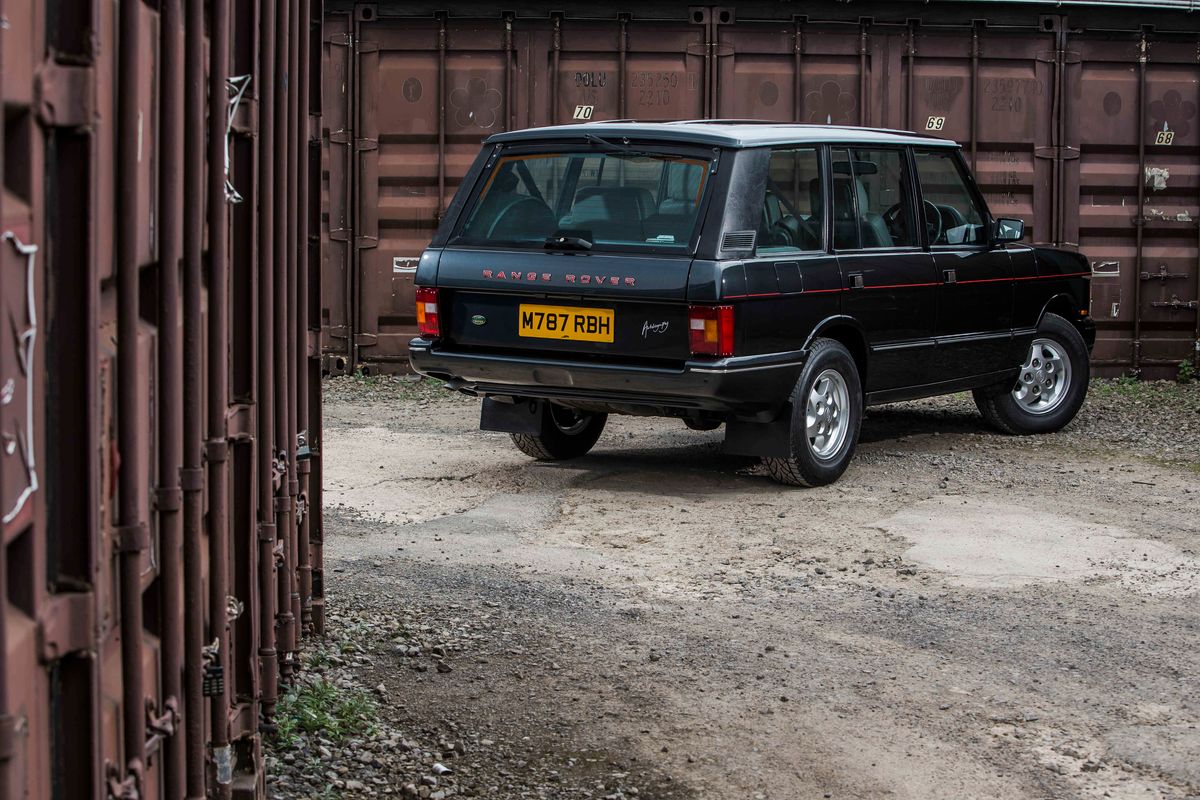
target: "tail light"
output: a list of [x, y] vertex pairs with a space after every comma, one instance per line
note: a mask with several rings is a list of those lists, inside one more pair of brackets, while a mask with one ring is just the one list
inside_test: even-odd
[[689, 311], [689, 336], [691, 353], [698, 355], [732, 356], [734, 352], [734, 306], [690, 306]]
[[440, 330], [438, 296], [438, 289], [431, 287], [417, 287], [415, 292], [416, 302], [416, 314], [419, 333], [423, 336], [436, 337], [441, 335]]

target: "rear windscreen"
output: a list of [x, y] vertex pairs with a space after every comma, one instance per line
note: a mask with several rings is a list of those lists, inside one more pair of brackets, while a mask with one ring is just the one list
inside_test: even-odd
[[502, 156], [483, 180], [479, 196], [456, 232], [454, 243], [542, 248], [555, 236], [596, 250], [621, 249], [683, 251], [688, 248], [697, 224], [709, 166], [706, 160], [649, 152], [603, 152], [540, 153]]

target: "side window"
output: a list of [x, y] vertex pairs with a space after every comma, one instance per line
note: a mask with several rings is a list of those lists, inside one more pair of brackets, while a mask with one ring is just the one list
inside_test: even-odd
[[923, 199], [923, 212], [932, 245], [985, 244], [984, 214], [969, 189], [959, 165], [956, 153], [951, 151], [917, 151], [914, 156]]
[[821, 232], [821, 185], [819, 161], [816, 147], [774, 150], [768, 162], [768, 173], [758, 236], [758, 253], [763, 254], [818, 250], [822, 249]]
[[909, 206], [905, 160], [901, 150], [883, 149], [835, 149], [833, 153], [834, 246], [840, 249], [910, 247], [918, 244]]

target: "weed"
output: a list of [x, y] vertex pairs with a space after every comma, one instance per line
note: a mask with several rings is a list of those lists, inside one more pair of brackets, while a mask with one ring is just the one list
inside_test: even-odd
[[286, 747], [294, 746], [301, 735], [320, 735], [336, 743], [344, 741], [352, 736], [369, 732], [376, 716], [376, 703], [365, 690], [349, 687], [340, 687], [321, 677], [300, 681], [280, 698], [276, 712], [277, 734], [279, 743]]
[[1187, 384], [1191, 383], [1197, 379], [1196, 368], [1191, 360], [1185, 359], [1178, 364], [1177, 382], [1181, 384]]

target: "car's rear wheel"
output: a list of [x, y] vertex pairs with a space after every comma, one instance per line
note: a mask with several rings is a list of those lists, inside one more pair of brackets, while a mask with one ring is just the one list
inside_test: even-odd
[[841, 343], [830, 339], [818, 339], [814, 344], [791, 396], [791, 418], [787, 457], [765, 457], [764, 462], [771, 476], [780, 483], [812, 487], [832, 483], [846, 470], [857, 444], [861, 426], [863, 403], [860, 375], [853, 357]]
[[986, 421], [995, 428], [1010, 434], [1019, 435], [1058, 431], [1074, 418], [1086, 397], [1089, 377], [1089, 359], [1086, 344], [1076, 328], [1059, 315], [1047, 314], [1038, 330], [1022, 365], [1015, 385], [989, 389], [976, 389], [973, 394], [976, 404]]
[[510, 434], [514, 443], [524, 454], [539, 460], [562, 460], [583, 456], [593, 448], [605, 426], [608, 415], [583, 411], [545, 402], [542, 409], [541, 430], [539, 434]]

